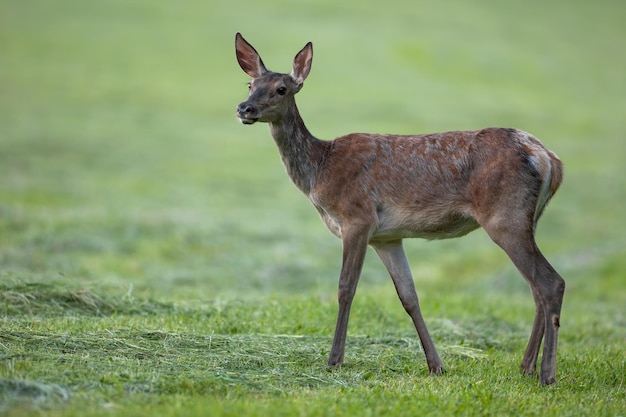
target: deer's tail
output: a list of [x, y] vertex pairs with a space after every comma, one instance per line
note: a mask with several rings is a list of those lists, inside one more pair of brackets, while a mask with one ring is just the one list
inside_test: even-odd
[[549, 161], [549, 168], [544, 173], [540, 193], [538, 197], [537, 206], [535, 212], [534, 220], [536, 224], [553, 195], [556, 193], [563, 179], [563, 165], [561, 161], [555, 153], [549, 150], [546, 150]]

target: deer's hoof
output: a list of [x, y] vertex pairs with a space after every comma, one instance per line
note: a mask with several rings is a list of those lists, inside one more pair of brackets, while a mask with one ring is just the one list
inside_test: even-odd
[[553, 376], [544, 377], [542, 376], [540, 380], [541, 384], [544, 385], [551, 385], [555, 383], [556, 383], [556, 378]]
[[343, 358], [341, 357], [339, 358], [331, 358], [329, 359], [327, 364], [327, 368], [331, 369], [340, 367], [343, 363]]
[[521, 372], [524, 376], [532, 377], [536, 377], [537, 376], [537, 372], [535, 368], [533, 367], [526, 366], [522, 364], [520, 368]]
[[446, 373], [446, 372], [443, 366], [437, 366], [439, 367], [430, 368], [430, 374], [433, 375], [440, 376]]

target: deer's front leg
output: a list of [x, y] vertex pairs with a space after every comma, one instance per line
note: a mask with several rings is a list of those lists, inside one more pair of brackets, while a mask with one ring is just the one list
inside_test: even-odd
[[397, 293], [406, 311], [412, 319], [420, 339], [427, 361], [430, 373], [438, 375], [444, 373], [444, 367], [441, 359], [430, 336], [421, 312], [418, 299], [409, 265], [402, 244], [402, 240], [383, 242], [376, 243], [372, 245], [389, 272], [397, 291]]
[[343, 253], [343, 260], [341, 272], [339, 280], [338, 297], [339, 308], [333, 344], [331, 350], [328, 362], [328, 366], [332, 367], [343, 364], [343, 362], [349, 317], [350, 310], [362, 268], [370, 235], [370, 229], [365, 227], [358, 227], [348, 228], [344, 227], [342, 231]]

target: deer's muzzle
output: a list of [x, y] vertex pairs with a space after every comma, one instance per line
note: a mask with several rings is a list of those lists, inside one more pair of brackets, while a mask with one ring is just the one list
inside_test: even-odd
[[253, 106], [247, 102], [241, 102], [237, 107], [237, 116], [243, 124], [253, 124], [259, 120], [257, 116], [257, 112], [254, 106]]

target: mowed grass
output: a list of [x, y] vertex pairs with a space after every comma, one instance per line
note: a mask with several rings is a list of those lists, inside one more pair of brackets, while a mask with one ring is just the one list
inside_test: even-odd
[[[519, 3], [447, 1], [436, 3], [354, 1], [305, 3], [116, 1], [94, 2], [67, 1], [0, 2], [0, 415], [115, 415], [344, 415], [348, 416], [449, 415], [625, 416], [626, 238], [621, 220], [626, 200], [625, 156], [626, 58], [623, 53], [626, 11], [620, 2]], [[535, 312], [527, 286], [503, 253], [480, 230], [458, 240], [405, 242], [425, 317], [448, 371], [443, 377], [429, 377], [419, 341], [380, 262], [369, 253], [351, 316], [345, 365], [332, 371], [325, 368], [334, 328], [341, 243], [327, 232], [311, 206], [287, 179], [266, 126], [241, 127], [234, 117], [234, 106], [245, 98], [247, 78], [234, 59], [234, 33], [239, 30], [257, 47], [269, 69], [288, 72], [295, 53], [309, 40], [315, 43], [313, 70], [297, 102], [312, 133], [326, 139], [353, 131], [412, 133], [511, 125], [534, 133], [565, 162], [565, 181], [538, 226], [538, 243], [567, 283], [560, 338], [556, 386], [544, 387], [517, 372]]]

